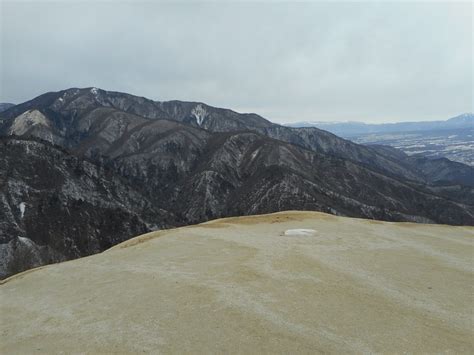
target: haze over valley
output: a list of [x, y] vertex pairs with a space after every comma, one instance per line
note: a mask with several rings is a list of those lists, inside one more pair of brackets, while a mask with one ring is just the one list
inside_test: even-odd
[[470, 113], [465, 113], [444, 121], [405, 122], [382, 124], [367, 124], [359, 122], [297, 122], [286, 125], [290, 127], [318, 127], [360, 144], [375, 145], [388, 145], [401, 150], [409, 155], [418, 155], [430, 158], [444, 158], [469, 165], [474, 165], [474, 115]]

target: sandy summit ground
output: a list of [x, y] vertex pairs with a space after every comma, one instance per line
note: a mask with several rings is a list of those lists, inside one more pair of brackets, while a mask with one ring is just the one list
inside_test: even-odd
[[7, 279], [0, 287], [0, 353], [149, 353], [334, 353], [351, 352], [474, 353], [473, 328], [473, 246], [474, 228], [404, 223], [385, 223], [305, 212], [285, 212], [271, 215], [223, 219], [199, 225], [148, 234], [131, 240], [98, 255], [34, 270]]

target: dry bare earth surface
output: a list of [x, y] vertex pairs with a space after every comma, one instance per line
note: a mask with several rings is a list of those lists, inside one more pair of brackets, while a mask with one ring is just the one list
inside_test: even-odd
[[340, 217], [314, 212], [283, 212], [269, 215], [221, 219], [194, 226], [150, 233], [125, 242], [101, 254], [36, 269], [9, 278], [0, 286], [1, 320], [0, 353], [128, 353], [149, 352], [172, 353], [334, 353], [351, 352], [470, 353], [474, 352], [473, 329], [473, 244], [474, 228], [404, 223], [392, 223]]

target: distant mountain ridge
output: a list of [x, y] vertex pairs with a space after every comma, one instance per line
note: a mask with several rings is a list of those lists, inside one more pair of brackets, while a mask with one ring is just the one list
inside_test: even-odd
[[2, 112], [16, 105], [13, 105], [15, 104], [10, 103], [0, 103], [0, 112]]
[[[160, 102], [123, 93], [105, 91], [97, 88], [74, 88], [45, 94], [0, 113], [0, 135], [4, 135], [3, 162], [0, 166], [1, 201], [6, 212], [0, 219], [4, 233], [0, 242], [5, 254], [22, 256], [21, 262], [12, 256], [10, 264], [18, 267], [12, 271], [4, 270], [4, 275], [38, 265], [38, 254], [43, 263], [60, 258], [72, 258], [95, 253], [112, 244], [148, 230], [196, 223], [219, 217], [265, 213], [291, 209], [321, 211], [338, 215], [395, 221], [403, 221], [474, 225], [474, 183], [471, 179], [473, 168], [441, 159], [425, 161], [415, 160], [398, 150], [382, 146], [369, 147], [353, 143], [317, 128], [293, 128], [277, 125], [256, 114], [243, 114], [197, 102], [170, 101]], [[85, 210], [75, 216], [75, 223], [68, 223], [73, 206], [87, 206], [95, 211], [92, 216]], [[47, 168], [49, 172], [36, 179], [34, 166]], [[39, 220], [46, 226], [39, 234], [32, 228]], [[122, 217], [120, 223], [110, 216], [114, 210]], [[57, 183], [52, 185], [47, 176], [56, 176]], [[25, 255], [36, 255], [30, 265]], [[77, 233], [79, 226], [85, 226], [84, 233]], [[48, 201], [52, 192], [58, 198]], [[73, 161], [72, 165], [65, 165], [63, 161]], [[54, 209], [54, 214], [43, 214]], [[21, 203], [27, 210], [22, 213]]]
[[289, 127], [315, 127], [329, 131], [337, 135], [347, 137], [355, 135], [374, 133], [391, 133], [398, 132], [421, 131], [431, 131], [466, 128], [470, 129], [474, 128], [474, 113], [465, 113], [444, 121], [431, 121], [409, 122], [388, 123], [376, 124], [369, 124], [361, 122], [300, 122], [285, 124]]

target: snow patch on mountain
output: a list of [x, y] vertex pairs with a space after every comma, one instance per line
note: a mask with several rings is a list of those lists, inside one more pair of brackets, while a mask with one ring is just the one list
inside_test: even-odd
[[260, 150], [260, 148], [258, 148], [258, 149], [253, 152], [252, 152], [250, 161], [253, 161], [256, 157], [258, 154]]
[[26, 204], [23, 202], [22, 201], [19, 205], [19, 209], [21, 214], [21, 218], [23, 219], [26, 208]]
[[199, 103], [196, 107], [195, 106], [191, 112], [191, 113], [195, 118], [198, 125], [201, 126], [204, 120], [207, 116], [207, 112], [205, 108], [200, 104]]

